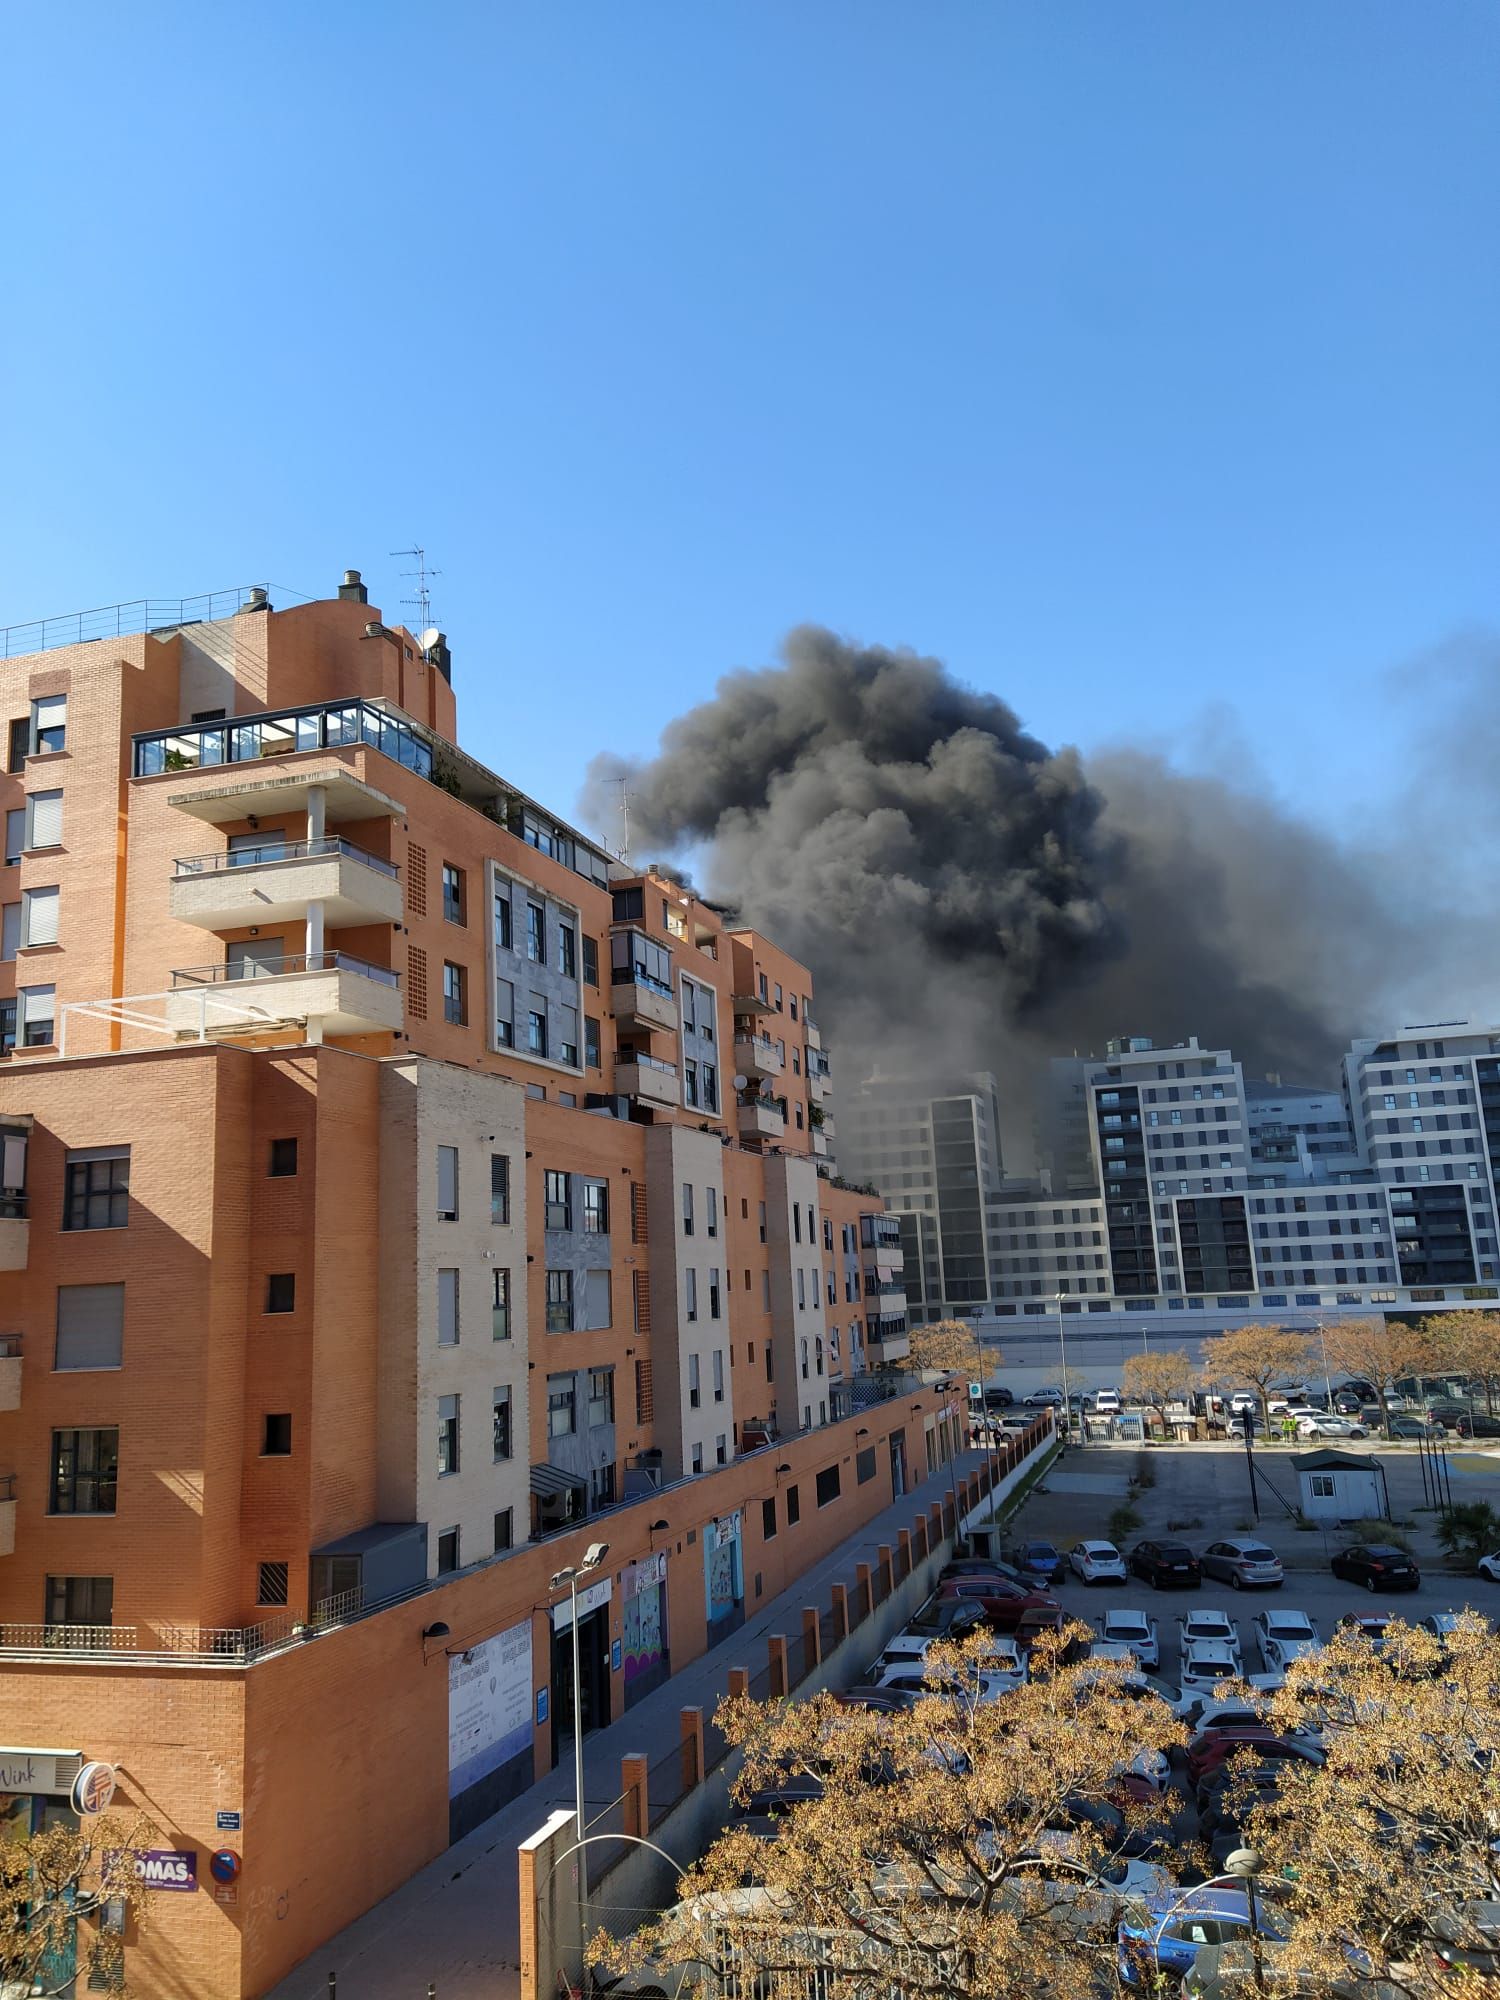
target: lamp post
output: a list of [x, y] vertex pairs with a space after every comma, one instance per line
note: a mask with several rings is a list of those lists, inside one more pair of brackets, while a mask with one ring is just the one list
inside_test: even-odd
[[1248, 1925], [1250, 1934], [1255, 1985], [1258, 1993], [1265, 1994], [1265, 1981], [1261, 1937], [1255, 1895], [1255, 1880], [1261, 1868], [1261, 1856], [1258, 1850], [1251, 1848], [1238, 1848], [1227, 1854], [1224, 1863], [1225, 1871], [1244, 1881], [1247, 1895]]
[[[1053, 1301], [1057, 1311], [1062, 1387], [1064, 1399], [1064, 1439], [1071, 1436], [1071, 1408], [1070, 1383], [1066, 1352], [1063, 1304], [1065, 1293], [1055, 1293]], [[1086, 1445], [1086, 1427], [1082, 1405], [1080, 1401], [1080, 1446]]]
[[555, 1591], [566, 1586], [570, 1592], [575, 1779], [576, 1835], [578, 1845], [578, 1904], [580, 1927], [580, 1985], [586, 1986], [586, 1969], [582, 1957], [587, 1940], [587, 1859], [585, 1841], [585, 1804], [582, 1738], [583, 1734], [578, 1607], [578, 1581], [602, 1565], [610, 1550], [607, 1542], [589, 1545], [581, 1562], [554, 1575], [550, 1586]]
[[1327, 1407], [1330, 1415], [1333, 1411], [1333, 1404], [1331, 1386], [1331, 1378], [1326, 1350], [1325, 1328], [1321, 1319], [1315, 1323], [1319, 1335], [1325, 1380], [1325, 1391]]

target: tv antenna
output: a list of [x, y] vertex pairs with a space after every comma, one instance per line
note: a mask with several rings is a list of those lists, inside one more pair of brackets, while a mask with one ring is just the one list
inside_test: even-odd
[[400, 573], [404, 578], [415, 579], [417, 586], [416, 595], [401, 599], [402, 603], [418, 611], [417, 628], [424, 632], [433, 625], [429, 579], [443, 573], [428, 567], [424, 548], [419, 544], [409, 548], [389, 553], [393, 555], [413, 558], [417, 565], [415, 570]]
[[621, 797], [622, 841], [617, 858], [628, 864], [630, 844], [628, 778], [622, 777], [614, 781], [620, 785]]

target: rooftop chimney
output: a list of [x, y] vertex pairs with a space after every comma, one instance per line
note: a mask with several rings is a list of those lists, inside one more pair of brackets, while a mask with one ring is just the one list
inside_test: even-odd
[[362, 583], [360, 570], [356, 569], [345, 569], [343, 582], [338, 591], [338, 601], [347, 601], [368, 604], [368, 590]]
[[240, 608], [241, 613], [267, 612], [272, 608], [269, 603], [267, 588], [259, 586], [250, 588], [246, 602]]
[[433, 630], [422, 634], [423, 648], [428, 659], [451, 685], [451, 653], [444, 632]]

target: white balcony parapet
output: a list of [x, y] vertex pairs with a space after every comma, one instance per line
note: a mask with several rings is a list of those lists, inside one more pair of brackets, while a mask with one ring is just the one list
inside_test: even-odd
[[211, 930], [241, 929], [256, 924], [295, 921], [305, 918], [309, 903], [321, 902], [326, 924], [336, 927], [399, 922], [403, 907], [397, 866], [336, 836], [293, 842], [268, 841], [261, 847], [177, 859], [169, 891], [169, 912], [175, 919]]

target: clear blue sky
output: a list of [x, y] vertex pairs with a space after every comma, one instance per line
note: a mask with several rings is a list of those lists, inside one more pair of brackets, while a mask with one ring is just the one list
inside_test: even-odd
[[1330, 811], [1397, 768], [1404, 733], [1389, 708], [1391, 669], [1463, 628], [1500, 625], [1500, 14], [1492, 4], [1004, 4], [1004, 0], [517, 4], [100, 7], [13, 9], [6, 24], [4, 400], [0, 620], [262, 579], [322, 596], [353, 563], [394, 616], [402, 544], [428, 545], [471, 747], [566, 811], [587, 749], [647, 750], [662, 722], [801, 619], [941, 654], [961, 676], [1004, 693], [1045, 738], [1090, 744], [1142, 731], [1193, 753], [1193, 717], [1226, 704], [1280, 787]]

